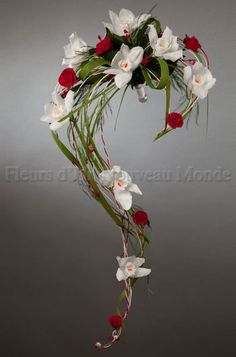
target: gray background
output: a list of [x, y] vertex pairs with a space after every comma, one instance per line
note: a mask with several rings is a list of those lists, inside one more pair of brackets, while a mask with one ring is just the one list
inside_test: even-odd
[[[58, 173], [69, 164], [57, 149], [45, 124], [39, 122], [44, 103], [48, 101], [56, 79], [61, 70], [62, 46], [66, 44], [71, 33], [76, 30], [91, 46], [97, 42], [97, 34], [103, 34], [102, 21], [108, 21], [108, 9], [117, 11], [123, 6], [137, 13], [151, 9], [154, 0], [127, 0], [123, 2], [112, 0], [60, 1], [0, 0], [0, 26], [1, 130], [1, 211], [0, 268], [0, 355], [6, 357], [55, 357], [90, 356], [94, 355], [93, 344], [109, 334], [110, 329], [105, 318], [113, 313], [120, 287], [114, 276], [117, 268], [115, 258], [121, 251], [120, 235], [104, 211], [81, 192], [71, 173], [65, 183], [58, 179]], [[144, 193], [143, 197], [135, 197], [135, 203], [142, 205], [148, 211], [152, 224], [152, 243], [148, 254], [152, 269], [149, 294], [146, 279], [141, 280], [135, 288], [133, 308], [127, 326], [127, 335], [109, 352], [110, 356], [188, 357], [235, 356], [235, 297], [235, 56], [236, 34], [235, 23], [236, 7], [234, 1], [199, 0], [195, 2], [185, 0], [161, 1], [154, 13], [164, 25], [168, 24], [175, 33], [184, 37], [185, 33], [196, 35], [208, 51], [217, 83], [210, 93], [209, 131], [206, 138], [206, 101], [202, 102], [198, 127], [192, 119], [188, 129], [177, 130], [156, 143], [152, 143], [154, 133], [161, 128], [164, 105], [162, 92], [149, 92], [149, 102], [145, 106], [137, 102], [135, 93], [130, 90], [122, 108], [117, 129], [114, 134], [114, 117], [107, 120], [105, 131], [110, 155], [114, 164], [120, 164], [126, 170], [144, 172], [156, 170], [171, 171], [171, 181], [163, 182], [138, 175], [136, 181]], [[190, 166], [197, 170], [215, 170], [219, 168], [230, 171], [229, 180], [206, 182], [177, 180], [176, 172], [178, 165], [185, 174]], [[48, 171], [53, 180], [40, 180], [14, 176], [7, 177], [8, 168], [13, 166], [20, 174], [24, 170], [31, 176], [38, 172]]]

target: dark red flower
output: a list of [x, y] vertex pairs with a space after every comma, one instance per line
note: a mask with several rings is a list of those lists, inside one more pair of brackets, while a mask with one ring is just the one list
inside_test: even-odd
[[101, 54], [106, 52], [112, 49], [112, 43], [110, 38], [108, 37], [103, 38], [105, 39], [101, 39], [101, 40], [98, 44], [97, 42], [96, 49], [96, 53], [97, 55], [101, 55]]
[[190, 37], [186, 35], [183, 41], [183, 44], [184, 42], [186, 48], [189, 49], [194, 50], [192, 51], [197, 52], [201, 49], [201, 45], [198, 40], [195, 36]]
[[177, 128], [181, 128], [183, 125], [183, 118], [181, 114], [179, 113], [173, 112], [169, 114], [167, 118], [167, 121], [171, 128], [175, 129]]
[[60, 85], [68, 88], [72, 86], [76, 83], [78, 79], [77, 80], [76, 74], [72, 68], [67, 68], [63, 70], [58, 79], [58, 81]]
[[147, 55], [145, 55], [142, 60], [141, 64], [145, 66], [152, 60], [152, 57]]
[[116, 329], [118, 329], [123, 326], [122, 325], [123, 320], [121, 316], [117, 315], [113, 315], [109, 317], [108, 320], [108, 321], [113, 328]]
[[91, 145], [89, 143], [88, 147], [89, 153], [92, 154], [95, 150], [95, 148]]
[[132, 216], [132, 218], [135, 224], [144, 226], [145, 225], [149, 223], [147, 222], [149, 222], [147, 213], [144, 211], [139, 210], [141, 211], [136, 211]]

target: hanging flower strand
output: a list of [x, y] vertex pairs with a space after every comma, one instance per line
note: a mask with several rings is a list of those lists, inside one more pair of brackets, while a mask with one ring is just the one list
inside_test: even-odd
[[[121, 105], [129, 87], [135, 90], [141, 104], [147, 101], [145, 86], [156, 90], [164, 90], [165, 98], [164, 128], [153, 137], [156, 141], [173, 130], [182, 128], [186, 120], [201, 99], [206, 98], [209, 90], [213, 87], [216, 81], [209, 70], [209, 59], [200, 42], [195, 36], [185, 36], [183, 40], [176, 36], [168, 26], [162, 29], [160, 21], [150, 14], [142, 14], [138, 16], [128, 9], [121, 9], [118, 15], [110, 10], [110, 23], [104, 23], [105, 31], [104, 36], [98, 36], [99, 40], [93, 48], [75, 33], [71, 34], [68, 44], [64, 47], [63, 70], [59, 76], [50, 101], [45, 106], [42, 121], [48, 123], [52, 136], [60, 150], [81, 174], [81, 185], [84, 192], [102, 206], [121, 233], [123, 251], [117, 258], [118, 267], [114, 275], [122, 288], [116, 312], [109, 312], [107, 319], [112, 331], [107, 343], [95, 343], [96, 349], [101, 350], [109, 348], [120, 339], [131, 308], [134, 286], [140, 278], [149, 276], [151, 270], [145, 256], [145, 249], [150, 241], [147, 232], [150, 222], [147, 212], [141, 209], [136, 209], [133, 203], [141, 199], [142, 192], [129, 173], [123, 170], [117, 165], [112, 166], [106, 145], [103, 127], [112, 99], [123, 89]], [[171, 91], [172, 87], [183, 96], [183, 106], [178, 110], [171, 108]], [[62, 127], [66, 128], [67, 136], [59, 134]], [[103, 147], [100, 153], [99, 138]]]

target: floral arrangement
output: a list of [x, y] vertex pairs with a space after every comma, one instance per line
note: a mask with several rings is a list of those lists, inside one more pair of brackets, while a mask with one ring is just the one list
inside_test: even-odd
[[[112, 167], [106, 147], [103, 128], [105, 119], [110, 113], [110, 104], [114, 96], [122, 90], [119, 111], [129, 86], [136, 91], [140, 102], [147, 102], [145, 86], [155, 90], [164, 90], [166, 99], [165, 122], [163, 130], [156, 134], [154, 141], [177, 128], [181, 128], [194, 108], [198, 108], [198, 100], [207, 97], [208, 91], [216, 83], [209, 69], [209, 60], [197, 38], [187, 36], [182, 40], [173, 34], [169, 27], [162, 28], [159, 20], [150, 14], [142, 14], [136, 17], [132, 12], [126, 9], [121, 9], [119, 15], [110, 11], [111, 23], [104, 23], [105, 36], [99, 40], [95, 48], [88, 46], [75, 32], [70, 36], [69, 42], [64, 48], [64, 58], [62, 64], [66, 67], [59, 76], [57, 84], [53, 92], [51, 101], [45, 105], [45, 113], [40, 119], [49, 124], [53, 138], [61, 151], [79, 171], [82, 178], [82, 189], [102, 206], [121, 232], [123, 253], [117, 258], [118, 268], [116, 275], [117, 280], [123, 284], [116, 313], [107, 319], [113, 330], [107, 343], [96, 342], [96, 349], [101, 350], [110, 347], [120, 338], [131, 307], [133, 287], [139, 278], [147, 276], [151, 273], [151, 269], [143, 266], [145, 262], [144, 253], [150, 240], [147, 233], [149, 222], [147, 213], [132, 203], [132, 194], [143, 195], [140, 189], [132, 180], [129, 174], [116, 165]], [[171, 88], [179, 92], [182, 100], [180, 110], [170, 111]], [[67, 128], [67, 143], [59, 137], [58, 130], [63, 126]], [[102, 152], [97, 148], [98, 140], [102, 145]]]

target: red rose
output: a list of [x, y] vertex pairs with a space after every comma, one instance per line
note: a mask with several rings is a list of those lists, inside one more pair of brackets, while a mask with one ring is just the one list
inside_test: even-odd
[[108, 321], [110, 324], [114, 329], [118, 329], [122, 327], [122, 322], [123, 320], [121, 316], [117, 315], [112, 315], [114, 316], [110, 316], [108, 319]]
[[148, 217], [147, 212], [139, 210], [141, 211], [136, 211], [132, 216], [132, 218], [135, 224], [144, 226], [144, 225], [148, 224]]
[[183, 125], [183, 118], [181, 114], [179, 113], [173, 112], [169, 114], [167, 118], [167, 121], [171, 128], [175, 129], [177, 128], [181, 128]]
[[147, 55], [146, 54], [143, 58], [142, 62], [140, 63], [145, 66], [152, 60], [152, 57]]
[[96, 54], [99, 55], [112, 49], [112, 45], [111, 40], [109, 37], [106, 37], [103, 39], [98, 43], [97, 42], [96, 49]]
[[201, 45], [196, 37], [192, 36], [193, 37], [190, 37], [186, 35], [186, 36], [183, 41], [183, 44], [184, 42], [186, 48], [189, 49], [193, 50], [194, 52], [198, 52], [199, 50], [200, 48], [201, 50]]
[[72, 68], [67, 68], [63, 70], [59, 77], [58, 81], [60, 85], [68, 88], [74, 85], [77, 81], [77, 79], [76, 74]]

